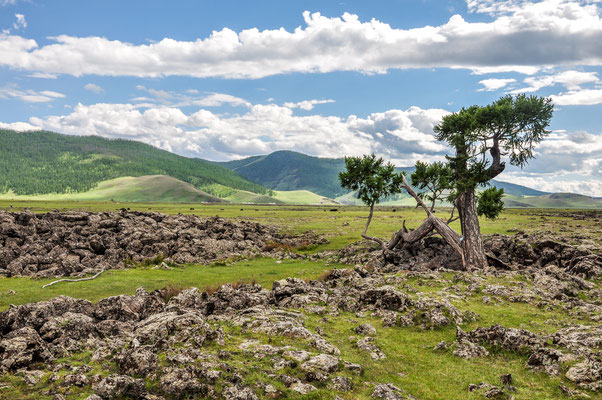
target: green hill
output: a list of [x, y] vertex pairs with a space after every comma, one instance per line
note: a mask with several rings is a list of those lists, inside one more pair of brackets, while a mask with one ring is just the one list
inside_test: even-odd
[[288, 204], [309, 205], [330, 205], [339, 204], [339, 202], [329, 198], [321, 196], [309, 191], [305, 190], [296, 190], [292, 191], [275, 191], [274, 198]]
[[306, 190], [326, 197], [333, 198], [344, 194], [348, 192], [340, 187], [337, 174], [344, 169], [344, 159], [330, 159], [314, 157], [290, 151], [278, 151], [265, 156], [255, 156], [241, 160], [219, 163], [248, 179], [275, 190], [281, 191]]
[[262, 195], [250, 192], [241, 190], [236, 190], [223, 199], [233, 203], [241, 203], [264, 204], [284, 204], [284, 202], [275, 198], [270, 196]]
[[198, 189], [215, 184], [260, 194], [269, 194], [269, 189], [246, 179], [228, 169], [208, 161], [180, 156], [139, 142], [119, 139], [114, 140], [93, 136], [69, 136], [45, 131], [23, 132], [0, 130], [0, 193], [12, 192], [19, 195], [86, 192], [94, 188], [101, 182], [126, 176], [135, 177], [154, 175], [166, 175], [188, 183]]
[[44, 200], [102, 201], [135, 202], [166, 202], [173, 203], [226, 202], [224, 200], [197, 189], [190, 184], [169, 176], [160, 175], [137, 177], [123, 177], [101, 182], [97, 187], [86, 192], [59, 194], [21, 195], [15, 195], [12, 191], [0, 196], [0, 198]]

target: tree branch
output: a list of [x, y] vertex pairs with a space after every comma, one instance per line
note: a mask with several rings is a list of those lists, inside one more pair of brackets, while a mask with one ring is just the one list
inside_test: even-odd
[[96, 278], [102, 274], [105, 270], [101, 270], [101, 271], [91, 277], [76, 279], [60, 279], [47, 284], [42, 286], [42, 288], [45, 288], [53, 285], [60, 282], [75, 282], [92, 280]]

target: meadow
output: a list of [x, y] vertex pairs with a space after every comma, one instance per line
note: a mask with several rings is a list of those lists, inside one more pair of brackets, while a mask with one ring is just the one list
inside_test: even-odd
[[[444, 351], [433, 351], [434, 346], [443, 340], [452, 342], [456, 334], [453, 326], [425, 330], [416, 326], [385, 328], [381, 320], [372, 316], [343, 313], [325, 320], [314, 314], [307, 314], [304, 326], [313, 331], [320, 328], [327, 339], [341, 350], [341, 358], [364, 365], [364, 371], [360, 376], [347, 374], [356, 389], [340, 396], [345, 399], [370, 399], [372, 387], [368, 382], [391, 382], [420, 399], [482, 399], [482, 394], [466, 391], [470, 383], [488, 382], [499, 385], [499, 375], [510, 373], [515, 377], [515, 399], [549, 399], [566, 397], [559, 385], [573, 386], [565, 379], [526, 369], [526, 355], [490, 348], [491, 356], [473, 360], [464, 360]], [[136, 265], [129, 269], [109, 271], [92, 281], [57, 284], [45, 289], [41, 287], [51, 279], [0, 278], [0, 310], [10, 306], [64, 295], [96, 301], [107, 296], [133, 293], [142, 286], [149, 290], [171, 288], [178, 290], [191, 287], [209, 291], [227, 282], [256, 282], [270, 290], [273, 281], [291, 276], [306, 279], [322, 279], [324, 272], [334, 268], [350, 268], [319, 260], [253, 258], [227, 260], [207, 265], [180, 265], [171, 270], [152, 270], [153, 262]], [[328, 243], [291, 251], [309, 255], [327, 250], [336, 250], [357, 241], [366, 221], [367, 208], [352, 206], [318, 206], [144, 203], [42, 201], [9, 201], [1, 200], [0, 210], [17, 211], [27, 209], [37, 213], [59, 210], [113, 211], [122, 209], [225, 217], [243, 221], [254, 221], [278, 226], [288, 233], [299, 234], [309, 231], [327, 239]], [[599, 222], [602, 212], [596, 211], [533, 209], [508, 209], [496, 220], [483, 219], [480, 225], [485, 235], [545, 232], [552, 236], [563, 236], [572, 244], [602, 245], [602, 237]], [[596, 324], [586, 317], [570, 315], [563, 311], [562, 304], [551, 303], [542, 308], [535, 304], [514, 303], [507, 299], [487, 304], [481, 301], [482, 294], [478, 293], [454, 300], [455, 307], [478, 313], [482, 319], [461, 326], [465, 331], [496, 323], [544, 334], [575, 324]], [[222, 327], [231, 337], [227, 347], [234, 355], [230, 362], [245, 373], [245, 385], [269, 381], [279, 389], [286, 390], [282, 383], [261, 371], [271, 368], [268, 360], [251, 360], [236, 348], [243, 340], [262, 340], [266, 338], [251, 332], [241, 332], [239, 328], [223, 322]], [[453, 273], [442, 273], [435, 279], [419, 278], [402, 271], [397, 274], [399, 288], [414, 298], [424, 297], [441, 298], [452, 290], [462, 292], [468, 285], [463, 281], [458, 282]], [[417, 226], [424, 217], [423, 211], [407, 207], [383, 207], [377, 209], [370, 230], [372, 235], [387, 238], [405, 222], [408, 227]], [[373, 360], [349, 342], [348, 337], [354, 333], [350, 328], [360, 323], [371, 323], [378, 331], [376, 343], [388, 357], [385, 361]], [[0, 390], [0, 398], [29, 399], [52, 399], [38, 393], [56, 387], [46, 380], [31, 389], [14, 375], [3, 375], [0, 379], [9, 389]], [[101, 366], [90, 361], [90, 352], [71, 356], [66, 362], [92, 365], [93, 373], [115, 372], [116, 365]], [[283, 398], [332, 399], [334, 394], [328, 386], [317, 384], [318, 390], [306, 395], [286, 394]], [[505, 281], [492, 277], [485, 277], [488, 284], [508, 286], [532, 285], [518, 274], [514, 279]], [[68, 391], [68, 399], [85, 399], [91, 392], [89, 387]], [[303, 345], [286, 338], [270, 337], [271, 345]], [[446, 217], [450, 209], [439, 209], [437, 215]], [[224, 350], [209, 346], [207, 352]]]

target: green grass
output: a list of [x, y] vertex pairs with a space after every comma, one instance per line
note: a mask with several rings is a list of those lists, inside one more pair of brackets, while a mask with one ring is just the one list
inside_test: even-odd
[[290, 204], [304, 205], [325, 204], [338, 204], [332, 200], [316, 194], [307, 190], [292, 190], [290, 191], [275, 191], [275, 198], [285, 203]]
[[[374, 383], [392, 383], [420, 399], [481, 399], [480, 394], [468, 392], [467, 385], [484, 382], [500, 386], [499, 375], [510, 373], [514, 376], [517, 391], [513, 398], [538, 400], [564, 398], [558, 384], [575, 387], [565, 379], [530, 370], [525, 367], [527, 355], [491, 349], [491, 356], [467, 361], [452, 355], [448, 350], [434, 351], [433, 347], [441, 341], [452, 342], [455, 338], [455, 328], [451, 326], [433, 330], [423, 330], [417, 327], [383, 327], [381, 321], [367, 313], [360, 317], [346, 312], [337, 316], [327, 315], [326, 319], [314, 314], [308, 314], [304, 326], [315, 332], [318, 326], [325, 332], [325, 338], [340, 349], [342, 360], [363, 364], [364, 372], [360, 377], [342, 369], [338, 374], [351, 378], [356, 389], [349, 393], [336, 393], [344, 399], [370, 399]], [[64, 295], [96, 301], [107, 296], [133, 293], [139, 286], [151, 290], [167, 287], [185, 288], [198, 286], [201, 290], [229, 282], [254, 280], [269, 289], [273, 281], [287, 277], [317, 278], [326, 270], [340, 266], [301, 260], [283, 260], [279, 263], [267, 257], [247, 260], [232, 260], [207, 266], [187, 265], [168, 271], [139, 266], [128, 270], [109, 271], [92, 281], [57, 284], [44, 290], [40, 286], [51, 281], [25, 278], [0, 278], [0, 309], [4, 310], [11, 304], [21, 304]], [[310, 230], [329, 238], [330, 243], [310, 250], [337, 249], [357, 240], [366, 220], [366, 207], [235, 205], [223, 204], [113, 203], [46, 201], [31, 202], [2, 200], [0, 208], [16, 210], [27, 207], [36, 212], [76, 208], [96, 211], [125, 208], [136, 210], [224, 217], [278, 225], [290, 233], [301, 233]], [[482, 292], [466, 298], [451, 300], [457, 308], [478, 313], [482, 319], [462, 326], [465, 331], [498, 323], [508, 327], [523, 328], [539, 334], [551, 333], [569, 324], [594, 324], [594, 322], [566, 312], [561, 302], [552, 302], [544, 308], [537, 307], [538, 300], [531, 304], [510, 302], [505, 298], [501, 304], [482, 302]], [[582, 219], [583, 212], [533, 209], [525, 210], [504, 210], [498, 221], [481, 220], [481, 228], [484, 234], [498, 233], [550, 231], [582, 244], [585, 237], [600, 243], [599, 220], [601, 213], [588, 211], [593, 218]], [[274, 345], [290, 345], [316, 352], [302, 340], [256, 334], [220, 322], [228, 335], [225, 347], [209, 344], [204, 352], [232, 351], [232, 358], [227, 361], [243, 372], [244, 383], [268, 382], [281, 389], [285, 388], [276, 378], [266, 373], [271, 367], [270, 359], [256, 359], [237, 350], [241, 340], [254, 339]], [[406, 221], [408, 227], [417, 226], [424, 217], [423, 212], [412, 208], [386, 207], [377, 209], [370, 231], [373, 235], [387, 238]], [[418, 296], [407, 288], [414, 288], [424, 296], [439, 298], [445, 295], [445, 289], [453, 285], [464, 291], [467, 283], [454, 281], [454, 273], [440, 274], [436, 280], [424, 277], [409, 277], [403, 272], [398, 275], [398, 287], [412, 297]], [[375, 361], [351, 344], [347, 337], [356, 335], [351, 328], [368, 321], [377, 328], [376, 343], [387, 356], [385, 360]], [[27, 388], [17, 376], [4, 374], [0, 381], [11, 385], [11, 391], [0, 392], [0, 399], [5, 393], [16, 399], [38, 399], [34, 388]], [[326, 385], [317, 383], [318, 390], [307, 396], [286, 394], [290, 399], [333, 398], [334, 394]], [[519, 281], [530, 285], [524, 278], [517, 276], [512, 278], [486, 277], [487, 283], [515, 287]], [[69, 362], [89, 362], [89, 354], [76, 354], [69, 357]], [[84, 389], [67, 398], [86, 398]], [[282, 372], [301, 377], [299, 368]], [[103, 366], [90, 362], [95, 373]], [[443, 217], [450, 211], [443, 209], [436, 214]], [[7, 294], [12, 289], [17, 294]]]
[[240, 190], [238, 190], [233, 193], [223, 198], [232, 203], [236, 203], [240, 204], [244, 203], [263, 204], [283, 204], [282, 201], [270, 196], [263, 195], [257, 194], [251, 192]]
[[[109, 270], [92, 281], [72, 282], [64, 282], [42, 289], [43, 285], [56, 279], [0, 278], [0, 310], [7, 309], [11, 303], [15, 305], [46, 300], [62, 295], [96, 301], [109, 296], [124, 294], [134, 294], [137, 288], [143, 287], [149, 291], [166, 287], [186, 288], [197, 287], [202, 290], [206, 287], [213, 287], [226, 283], [240, 281], [254, 281], [269, 289], [274, 281], [288, 277], [311, 278], [319, 277], [324, 271], [338, 266], [327, 265], [323, 262], [302, 261], [286, 259], [280, 262], [267, 258], [256, 258], [234, 262], [220, 262], [209, 265], [188, 265], [170, 270], [143, 268], [133, 268], [125, 270]], [[17, 294], [8, 294], [10, 290], [14, 290]]]

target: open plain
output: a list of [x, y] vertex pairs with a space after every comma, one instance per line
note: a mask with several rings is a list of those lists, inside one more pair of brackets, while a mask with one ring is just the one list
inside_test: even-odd
[[[1, 242], [4, 251], [19, 242], [19, 224], [26, 228], [52, 217], [80, 225], [80, 234], [100, 224], [117, 245], [123, 242], [123, 251], [103, 260], [105, 272], [93, 280], [45, 285], [66, 275], [73, 277], [90, 276], [96, 271], [92, 266], [70, 271], [55, 269], [56, 277], [31, 261], [11, 269], [2, 267], [4, 277], [0, 278], [0, 366], [0, 397], [10, 399], [177, 399], [181, 398], [432, 399], [513, 398], [517, 399], [596, 398], [601, 392], [602, 243], [602, 212], [552, 209], [506, 210], [497, 221], [481, 220], [486, 247], [510, 268], [471, 272], [459, 270], [445, 258], [445, 246], [434, 236], [398, 255], [393, 263], [384, 261], [376, 247], [357, 240], [366, 218], [366, 208], [341, 206], [287, 206], [4, 201], [0, 204], [4, 218]], [[386, 207], [377, 210], [370, 232], [386, 239], [406, 220], [407, 227], [416, 227], [424, 215], [414, 208]], [[146, 231], [135, 228], [136, 220], [155, 216], [155, 236], [174, 223], [174, 242], [161, 242], [168, 252], [141, 246], [134, 240]], [[190, 227], [180, 227], [175, 221], [193, 222], [203, 239], [219, 247], [213, 254], [191, 250]], [[66, 233], [60, 259], [77, 247]], [[21, 238], [23, 246], [45, 233], [38, 228]], [[93, 247], [83, 236], [74, 241], [92, 253]], [[7, 224], [6, 215], [20, 221]]]

